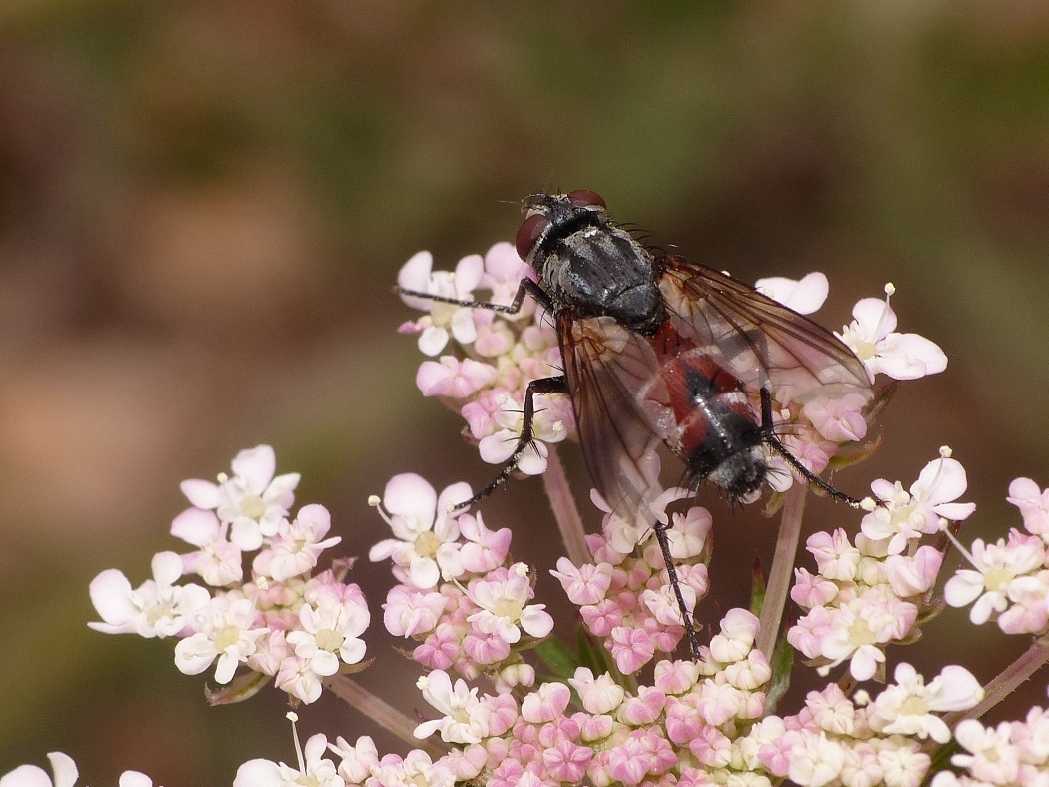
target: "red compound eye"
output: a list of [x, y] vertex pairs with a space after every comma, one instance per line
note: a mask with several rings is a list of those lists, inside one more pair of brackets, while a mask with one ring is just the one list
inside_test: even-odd
[[580, 208], [592, 206], [607, 207], [604, 199], [594, 191], [583, 189], [571, 191], [566, 195], [571, 204], [575, 207]]
[[539, 238], [549, 225], [549, 221], [547, 217], [541, 214], [535, 214], [524, 220], [517, 233], [515, 243], [518, 253], [522, 259], [526, 259], [528, 255], [532, 250]]

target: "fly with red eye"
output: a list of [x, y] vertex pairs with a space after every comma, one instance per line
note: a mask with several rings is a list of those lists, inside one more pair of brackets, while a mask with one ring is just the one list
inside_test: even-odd
[[[553, 318], [563, 361], [563, 374], [529, 382], [524, 396], [522, 431], [515, 451], [498, 476], [463, 506], [478, 502], [508, 480], [532, 438], [535, 395], [564, 394], [571, 398], [580, 442], [593, 484], [618, 516], [652, 528], [660, 544], [694, 658], [699, 658], [699, 643], [672, 563], [666, 525], [656, 520], [647, 504], [660, 487], [647, 473], [646, 457], [664, 445], [682, 461], [689, 489], [709, 481], [735, 500], [749, 500], [768, 477], [767, 450], [777, 453], [802, 476], [838, 500], [857, 507], [860, 503], [807, 470], [779, 440], [773, 419], [773, 398], [783, 405], [856, 393], [869, 402], [873, 395], [870, 379], [861, 361], [829, 331], [727, 275], [680, 257], [654, 253], [609, 217], [603, 197], [588, 189], [560, 194], [535, 193], [522, 201], [523, 217], [516, 239], [517, 252], [537, 273], [537, 281], [523, 280], [511, 305], [464, 301], [403, 289], [401, 294], [511, 314], [519, 311], [527, 294], [534, 298]], [[757, 397], [760, 413], [751, 403]]]

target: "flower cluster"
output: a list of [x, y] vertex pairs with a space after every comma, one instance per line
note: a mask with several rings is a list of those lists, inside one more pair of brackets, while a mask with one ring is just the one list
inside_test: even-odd
[[736, 608], [727, 614], [699, 662], [662, 660], [655, 665], [652, 684], [628, 690], [606, 673], [597, 676], [583, 667], [564, 682], [545, 682], [519, 699], [509, 692], [484, 694], [438, 669], [418, 680], [422, 695], [442, 716], [418, 725], [415, 734], [422, 739], [437, 734], [453, 749], [436, 761], [421, 749], [380, 758], [370, 737], [330, 742], [321, 734], [312, 736], [298, 757], [298, 768], [267, 760], [252, 760], [242, 766], [233, 787], [275, 787], [306, 783], [335, 787], [399, 787], [406, 784], [439, 787], [465, 782], [502, 787], [566, 783], [687, 786], [732, 784], [769, 787], [784, 776], [801, 786], [918, 787], [931, 761], [920, 745], [927, 739], [942, 743], [950, 737], [939, 713], [971, 708], [983, 697], [978, 682], [962, 667], [948, 667], [928, 684], [906, 663], [897, 668], [894, 682], [872, 700], [862, 693], [850, 700], [836, 684], [808, 695], [803, 711], [791, 717], [764, 716], [765, 692], [773, 673], [765, 657], [753, 648], [759, 621], [750, 613]]
[[975, 624], [982, 624], [995, 616], [1000, 629], [1007, 634], [1046, 634], [1049, 630], [1049, 489], [1043, 490], [1030, 478], [1017, 478], [1010, 484], [1008, 500], [1021, 511], [1024, 531], [1012, 528], [1007, 538], [989, 544], [980, 539], [973, 540], [970, 551], [957, 545], [972, 567], [958, 570], [945, 584], [945, 599], [951, 606], [960, 607], [972, 604], [970, 619]]
[[[307, 704], [321, 695], [321, 679], [363, 660], [366, 645], [360, 638], [371, 620], [361, 588], [343, 581], [349, 567], [347, 561], [315, 574], [321, 553], [342, 540], [327, 536], [332, 520], [324, 506], [310, 503], [291, 515], [299, 474], [275, 475], [276, 461], [272, 447], [264, 444], [238, 453], [232, 462], [232, 475], [220, 474], [216, 483], [193, 479], [180, 485], [192, 506], [173, 518], [171, 534], [196, 548], [183, 554], [164, 550], [152, 559], [152, 578], [134, 588], [123, 573], [113, 568], [102, 572], [91, 582], [90, 597], [102, 621], [89, 624], [92, 629], [110, 634], [133, 633], [143, 637], [178, 638], [174, 651], [176, 668], [188, 675], [201, 674], [215, 665], [214, 680], [229, 687], [228, 694], [213, 694], [213, 702], [225, 702], [259, 688], [272, 676], [277, 687]], [[244, 559], [252, 551], [250, 581], [244, 581]], [[195, 573], [205, 585], [179, 580]], [[242, 667], [248, 671], [232, 685], [235, 672]]]
[[954, 730], [954, 736], [962, 751], [951, 758], [951, 764], [963, 771], [960, 776], [948, 771], [939, 772], [931, 781], [931, 787], [982, 787], [986, 785], [999, 785], [1003, 787], [1043, 787], [1049, 783], [1049, 711], [1039, 707], [1032, 707], [1023, 721], [1003, 722], [994, 727], [987, 727], [974, 719], [963, 720]]
[[927, 618], [934, 609], [929, 598], [943, 559], [943, 551], [929, 544], [918, 545], [924, 535], [940, 532], [945, 520], [961, 521], [973, 512], [973, 504], [952, 502], [967, 489], [965, 470], [944, 447], [939, 458], [927, 464], [909, 490], [880, 478], [870, 486], [882, 503], [864, 516], [860, 532], [852, 540], [844, 529], [814, 533], [805, 545], [817, 562], [816, 575], [801, 567], [795, 570], [796, 579], [790, 597], [807, 612], [788, 632], [788, 641], [826, 673], [832, 667], [849, 659], [851, 675], [858, 680], [869, 680], [885, 661], [885, 645], [907, 641], [918, 636], [918, 620]]
[[472, 678], [485, 672], [515, 683], [531, 684], [532, 674], [514, 650], [524, 637], [536, 639], [548, 635], [554, 623], [541, 604], [529, 604], [535, 594], [527, 565], [508, 561], [511, 537], [510, 529], [488, 530], [480, 513], [472, 514], [453, 508], [472, 494], [466, 483], [453, 484], [438, 495], [432, 486], [417, 474], [396, 475], [386, 486], [383, 497], [371, 499], [396, 536], [377, 543], [369, 554], [373, 561], [391, 559], [398, 583], [389, 591], [384, 608], [384, 622], [389, 633], [421, 641], [412, 654], [416, 661], [432, 669], [451, 670]]
[[930, 756], [923, 750], [921, 742], [927, 739], [944, 744], [951, 736], [939, 713], [971, 709], [983, 698], [983, 691], [973, 676], [962, 667], [948, 666], [928, 684], [909, 664], [900, 663], [895, 672], [895, 681], [872, 700], [865, 692], [858, 692], [851, 699], [833, 682], [820, 691], [808, 692], [802, 712], [786, 717], [769, 716], [753, 726], [742, 747], [745, 763], [762, 765], [772, 777], [787, 778], [801, 787], [841, 784], [847, 787], [871, 787], [882, 784], [892, 787], [919, 787], [931, 764]]
[[[519, 313], [509, 314], [448, 304], [411, 296], [401, 296], [407, 306], [426, 312], [423, 317], [400, 326], [401, 333], [418, 334], [419, 349], [430, 358], [420, 365], [415, 382], [424, 396], [437, 396], [466, 419], [469, 437], [477, 443], [484, 461], [501, 465], [511, 457], [521, 433], [524, 396], [529, 381], [557, 374], [561, 361], [556, 337], [548, 316], [537, 310], [534, 302], [526, 298]], [[433, 270], [433, 256], [428, 252], [418, 252], [402, 267], [397, 280], [401, 288], [461, 300], [476, 299], [509, 306], [522, 280], [533, 275], [509, 242], [495, 244], [484, 257], [474, 255], [461, 259], [454, 272]], [[562, 396], [539, 396], [533, 426], [534, 440], [521, 457], [517, 469], [528, 475], [541, 474], [546, 468], [547, 444], [561, 441], [575, 431], [571, 404]]]
[[[577, 566], [565, 557], [560, 558], [551, 574], [559, 580], [569, 600], [577, 606], [584, 626], [589, 633], [600, 640], [613, 658], [619, 671], [625, 674], [636, 673], [659, 653], [670, 654], [675, 650], [684, 633], [681, 611], [669, 580], [665, 562], [651, 531], [625, 521], [614, 513], [595, 492], [592, 496], [594, 504], [604, 512], [601, 534], [589, 534], [586, 538], [589, 549], [597, 562]], [[709, 585], [706, 561], [710, 559], [707, 538], [712, 526], [711, 515], [704, 507], [694, 506], [685, 513], [666, 514], [665, 509], [671, 502], [691, 496], [687, 489], [673, 487], [656, 496], [649, 507], [658, 522], [669, 525], [668, 538], [686, 608], [691, 612], [707, 592]]]

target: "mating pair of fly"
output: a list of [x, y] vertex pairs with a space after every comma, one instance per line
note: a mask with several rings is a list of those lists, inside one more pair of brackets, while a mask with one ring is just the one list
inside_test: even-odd
[[[516, 237], [516, 250], [537, 274], [537, 280], [523, 279], [511, 304], [464, 301], [401, 288], [403, 294], [461, 306], [515, 315], [529, 295], [554, 319], [564, 373], [529, 382], [523, 401], [523, 426], [517, 447], [501, 473], [462, 507], [484, 498], [508, 479], [531, 440], [536, 394], [564, 394], [571, 398], [578, 433], [593, 484], [617, 515], [632, 523], [643, 516], [658, 539], [694, 657], [699, 658], [698, 640], [672, 563], [667, 528], [646, 509], [652, 481], [644, 472], [642, 458], [665, 444], [685, 465], [685, 485], [695, 491], [703, 480], [719, 486], [735, 502], [751, 498], [769, 475], [768, 450], [779, 454], [799, 474], [837, 500], [856, 507], [859, 503], [805, 468], [781, 442], [771, 403], [803, 403], [811, 398], [860, 394], [869, 402], [874, 392], [864, 364], [831, 332], [724, 273], [648, 248], [609, 216], [604, 198], [591, 190], [577, 190], [562, 194], [535, 193], [522, 201], [523, 219]], [[755, 394], [760, 402], [760, 413], [751, 405]]]

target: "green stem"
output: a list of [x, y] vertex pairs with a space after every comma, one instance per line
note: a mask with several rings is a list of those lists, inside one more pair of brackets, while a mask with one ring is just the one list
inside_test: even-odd
[[590, 562], [591, 556], [585, 540], [585, 533], [580, 515], [569, 487], [565, 472], [554, 447], [549, 445], [547, 461], [547, 469], [543, 475], [543, 486], [569, 558], [577, 566]]
[[757, 637], [757, 647], [767, 658], [771, 659], [777, 638], [792, 577], [807, 493], [807, 485], [797, 481], [786, 491], [782, 510], [781, 521], [759, 621], [759, 629]]

